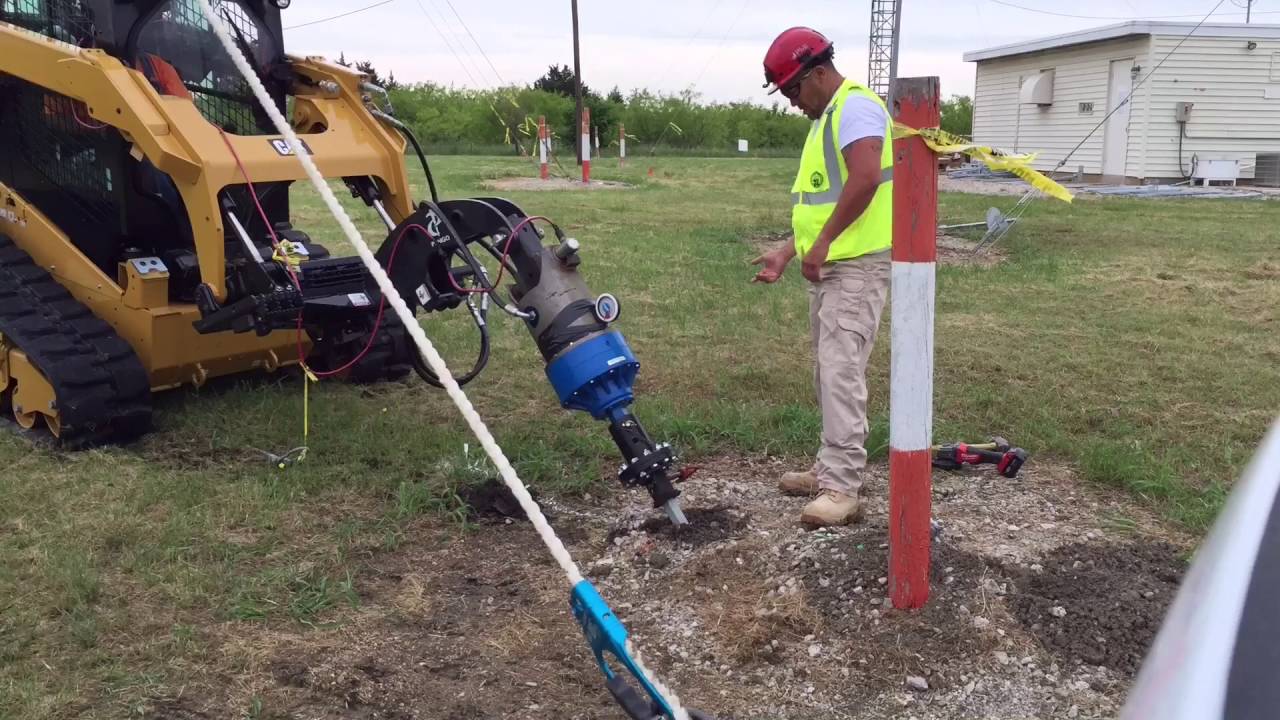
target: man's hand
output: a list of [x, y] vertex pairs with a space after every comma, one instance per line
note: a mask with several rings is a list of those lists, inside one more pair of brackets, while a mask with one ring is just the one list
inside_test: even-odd
[[750, 264], [764, 266], [753, 279], [752, 282], [773, 283], [777, 282], [780, 278], [787, 265], [794, 256], [794, 248], [789, 245], [763, 254], [752, 260]]
[[821, 282], [821, 269], [828, 256], [831, 243], [820, 238], [807, 253], [802, 262], [802, 275], [811, 282], [816, 283]]

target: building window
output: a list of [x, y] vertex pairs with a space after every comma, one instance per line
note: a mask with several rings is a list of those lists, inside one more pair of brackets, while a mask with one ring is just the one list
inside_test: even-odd
[[1094, 112], [1094, 102], [1080, 102], [1078, 106], [1079, 112], [1082, 115], [1092, 115]]

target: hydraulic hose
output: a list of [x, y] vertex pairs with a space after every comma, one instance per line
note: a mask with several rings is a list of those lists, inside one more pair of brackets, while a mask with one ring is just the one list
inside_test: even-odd
[[[465, 385], [478, 376], [487, 365], [490, 357], [490, 342], [485, 309], [475, 309], [468, 300], [468, 305], [480, 335], [480, 349], [473, 367], [467, 374], [454, 378], [460, 387]], [[429, 205], [443, 221], [448, 229], [448, 235], [453, 239], [457, 253], [470, 269], [477, 284], [487, 289], [492, 290], [483, 267], [460, 237], [441, 208], [433, 202]], [[412, 364], [418, 375], [426, 382], [434, 387], [443, 389], [444, 385], [439, 378], [424, 361], [421, 353], [411, 353]], [[426, 234], [427, 230], [420, 225], [412, 224], [403, 228], [400, 232], [417, 231]]]
[[409, 141], [414, 148], [423, 168], [428, 184], [432, 202], [439, 203], [439, 198], [433, 175], [420, 144], [410, 129], [400, 121], [392, 116], [374, 107], [370, 107], [368, 111], [376, 117], [399, 130]]
[[[464, 386], [479, 375], [487, 365], [490, 358], [490, 339], [487, 325], [477, 313], [475, 317], [481, 340], [480, 350], [472, 369], [466, 374], [455, 378], [459, 386]], [[425, 362], [421, 354], [414, 352], [412, 356], [413, 367], [419, 376], [428, 384], [437, 388], [444, 388], [443, 384], [438, 377]]]

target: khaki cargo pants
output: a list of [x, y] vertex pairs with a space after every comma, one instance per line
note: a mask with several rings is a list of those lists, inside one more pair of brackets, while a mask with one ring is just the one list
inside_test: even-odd
[[873, 347], [889, 288], [891, 263], [889, 250], [823, 266], [821, 282], [810, 285], [810, 319], [813, 351], [815, 358], [815, 383], [822, 420], [821, 446], [813, 469], [821, 489], [829, 489], [853, 496], [860, 494], [867, 453], [864, 445], [868, 432], [866, 367]]

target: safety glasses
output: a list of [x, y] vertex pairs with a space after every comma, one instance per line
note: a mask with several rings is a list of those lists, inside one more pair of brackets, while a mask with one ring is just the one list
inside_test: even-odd
[[801, 86], [805, 80], [812, 74], [814, 70], [810, 69], [791, 82], [785, 87], [779, 90], [781, 94], [789, 100], [794, 100], [799, 94]]

